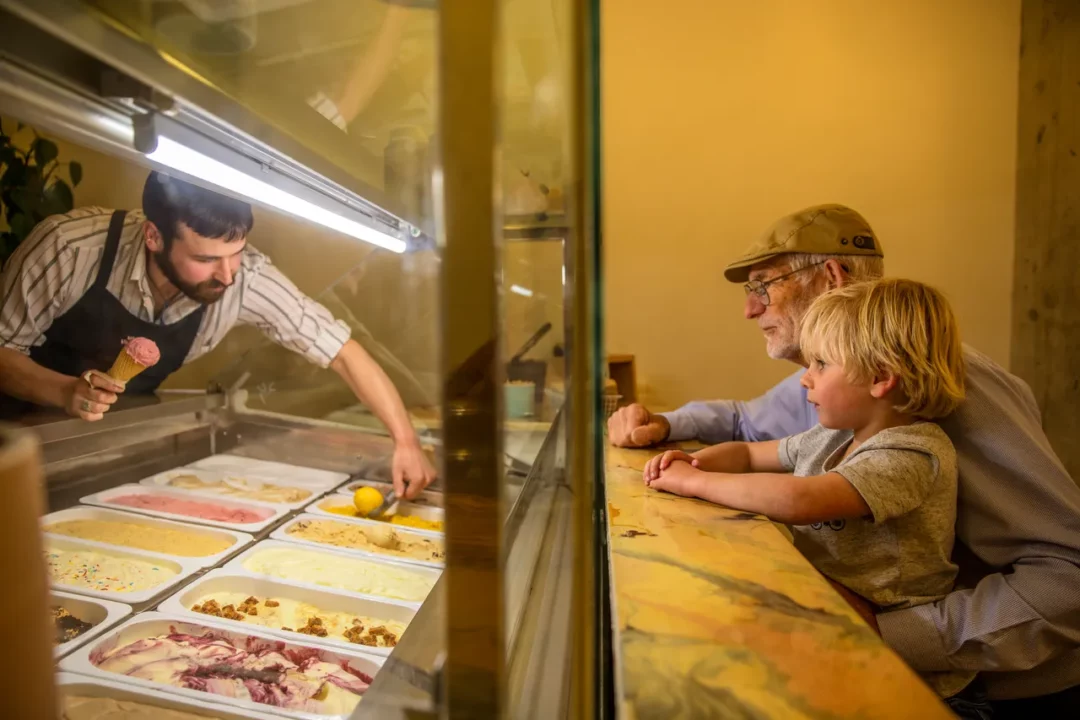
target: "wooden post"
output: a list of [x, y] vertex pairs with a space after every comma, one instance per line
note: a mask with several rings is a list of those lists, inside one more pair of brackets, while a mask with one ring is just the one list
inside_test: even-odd
[[1074, 480], [1080, 479], [1080, 323], [1080, 3], [1075, 0], [1023, 0], [1020, 54], [1016, 239], [1012, 333], [1011, 370], [1030, 384], [1042, 410], [1045, 431]]

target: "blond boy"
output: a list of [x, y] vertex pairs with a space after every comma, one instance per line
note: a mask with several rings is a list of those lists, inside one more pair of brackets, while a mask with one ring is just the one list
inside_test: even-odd
[[[892, 279], [846, 286], [818, 297], [807, 312], [801, 331], [801, 346], [808, 368], [801, 381], [818, 412], [819, 426], [779, 441], [720, 444], [690, 455], [674, 450], [652, 458], [644, 470], [644, 480], [650, 487], [762, 514], [791, 526], [797, 548], [828, 578], [888, 611], [933, 602], [951, 591], [958, 567], [951, 562], [957, 497], [956, 451], [945, 433], [932, 421], [950, 414], [964, 397], [964, 368], [957, 322], [945, 298], [934, 289], [915, 281]], [[969, 683], [975, 674], [955, 672], [923, 676], [944, 697], [954, 696]]]

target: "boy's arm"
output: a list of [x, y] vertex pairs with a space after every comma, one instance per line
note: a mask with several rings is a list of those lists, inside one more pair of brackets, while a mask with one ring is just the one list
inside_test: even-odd
[[780, 440], [748, 443], [744, 442], [731, 442], [718, 444], [693, 453], [693, 457], [697, 460], [695, 467], [708, 472], [735, 473], [782, 472], [786, 469], [779, 460], [778, 452]]
[[643, 476], [646, 483], [650, 484], [673, 463], [679, 461], [690, 463], [693, 467], [710, 472], [741, 473], [774, 471], [779, 472], [786, 470], [779, 459], [778, 452], [779, 440], [758, 443], [728, 442], [706, 448], [692, 454], [679, 450], [666, 451], [650, 459], [643, 470]]
[[650, 482], [650, 487], [692, 497], [696, 497], [731, 508], [763, 514], [771, 519], [788, 524], [801, 525], [832, 520], [863, 517], [871, 514], [871, 510], [857, 490], [841, 474], [833, 473], [808, 477], [800, 477], [777, 473], [731, 474], [706, 472], [683, 462], [674, 462], [657, 478]]

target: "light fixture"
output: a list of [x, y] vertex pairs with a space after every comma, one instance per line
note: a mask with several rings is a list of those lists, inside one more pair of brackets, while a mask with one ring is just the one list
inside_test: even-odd
[[532, 297], [534, 293], [532, 290], [515, 284], [510, 286], [510, 291], [519, 295], [526, 297]]
[[332, 196], [321, 188], [297, 179], [298, 169], [283, 167], [274, 160], [261, 162], [234, 148], [217, 141], [159, 114], [148, 114], [134, 119], [135, 145], [153, 163], [188, 176], [200, 184], [223, 190], [227, 193], [316, 223], [396, 253], [404, 253], [407, 244], [396, 228], [387, 227], [388, 232], [372, 226], [380, 223], [352, 206], [363, 207], [364, 199], [357, 197], [348, 203], [343, 197], [343, 191], [339, 190]]

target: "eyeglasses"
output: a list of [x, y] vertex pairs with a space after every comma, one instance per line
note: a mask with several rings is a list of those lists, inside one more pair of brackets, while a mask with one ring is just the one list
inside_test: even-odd
[[755, 294], [762, 304], [767, 307], [771, 304], [771, 300], [768, 290], [769, 286], [803, 271], [823, 264], [828, 261], [824, 261], [815, 263], [766, 281], [752, 280], [744, 285], [744, 289], [747, 296]]

